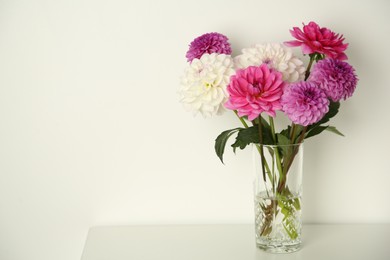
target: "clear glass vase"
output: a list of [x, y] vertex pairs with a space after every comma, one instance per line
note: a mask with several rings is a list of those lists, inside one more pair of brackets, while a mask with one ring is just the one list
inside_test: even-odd
[[284, 145], [265, 145], [253, 144], [253, 157], [255, 174], [254, 189], [255, 224], [256, 246], [268, 252], [277, 253], [284, 253], [293, 252], [299, 250], [301, 245], [301, 230], [302, 224], [301, 215], [302, 175], [303, 153], [303, 143], [298, 144]]

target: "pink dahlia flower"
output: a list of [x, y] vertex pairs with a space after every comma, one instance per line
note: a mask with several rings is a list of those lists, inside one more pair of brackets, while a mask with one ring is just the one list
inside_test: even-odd
[[260, 66], [250, 66], [247, 68], [238, 70], [235, 75], [231, 76], [230, 83], [227, 88], [229, 94], [229, 98], [225, 105], [226, 108], [233, 110], [237, 110], [239, 116], [248, 116], [248, 119], [252, 121], [260, 115], [260, 113], [265, 112], [271, 116], [276, 116], [275, 111], [281, 109], [280, 99], [283, 93], [283, 89], [285, 84], [282, 78], [282, 74], [274, 69], [270, 69], [265, 63]]
[[325, 59], [317, 62], [314, 66], [309, 78], [309, 80], [314, 82], [318, 84], [321, 89], [323, 89], [327, 96], [335, 102], [352, 96], [356, 87], [358, 80], [353, 67], [349, 63], [338, 60], [332, 59]]
[[288, 41], [284, 44], [291, 47], [301, 46], [303, 53], [306, 54], [318, 53], [323, 54], [327, 57], [341, 60], [345, 60], [348, 58], [344, 52], [347, 48], [348, 44], [343, 43], [343, 35], [336, 34], [330, 30], [324, 27], [320, 28], [315, 22], [310, 22], [309, 24], [303, 26], [303, 31], [297, 27], [293, 27], [293, 30], [290, 30], [291, 35], [298, 40]]
[[230, 55], [232, 52], [231, 47], [226, 36], [222, 34], [214, 32], [215, 33], [207, 33], [200, 36], [194, 39], [190, 44], [188, 52], [186, 54], [187, 61], [190, 62], [195, 58], [200, 59], [202, 55], [206, 53], [211, 54], [213, 53]]
[[302, 81], [300, 82], [294, 83], [286, 87], [286, 89], [282, 97], [281, 102], [284, 111], [290, 120], [296, 124], [307, 126], [317, 122], [328, 112], [329, 108], [329, 101], [327, 98], [325, 93], [313, 82]]

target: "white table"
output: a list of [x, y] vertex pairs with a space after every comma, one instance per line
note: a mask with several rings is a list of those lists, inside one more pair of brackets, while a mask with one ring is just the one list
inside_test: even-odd
[[269, 260], [287, 259], [292, 260], [339, 260], [390, 260], [390, 224], [376, 224], [374, 225], [303, 225], [303, 246], [300, 251], [288, 254], [274, 254], [266, 253], [256, 248], [254, 238], [254, 229], [252, 225], [197, 225], [165, 226], [119, 226], [93, 227], [89, 231], [82, 257], [82, 260], [168, 260], [248, 260], [256, 259]]

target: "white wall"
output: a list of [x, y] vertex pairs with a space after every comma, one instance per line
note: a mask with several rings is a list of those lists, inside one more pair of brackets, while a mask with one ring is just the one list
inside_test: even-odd
[[0, 259], [9, 260], [79, 259], [88, 228], [94, 225], [115, 224], [248, 223], [252, 223], [252, 179], [250, 151], [241, 151], [235, 156], [228, 149], [225, 166], [220, 163], [213, 150], [214, 139], [222, 130], [240, 125], [232, 113], [210, 120], [194, 118], [180, 106], [176, 92], [186, 63], [185, 54], [188, 44], [195, 37], [206, 32], [217, 31], [230, 36], [235, 55], [242, 48], [258, 42], [279, 42], [292, 39], [288, 30], [311, 20], [344, 34], [350, 45], [347, 53], [359, 76], [360, 82], [353, 98], [342, 104], [342, 110], [333, 123], [346, 134], [345, 138], [326, 133], [306, 143], [304, 187], [304, 221], [309, 222], [390, 222], [389, 130], [390, 124], [389, 108], [390, 88], [389, 71], [390, 1], [280, 1], [172, 0], [160, 1], [94, 0], [52, 1], [2, 0], [0, 4]]

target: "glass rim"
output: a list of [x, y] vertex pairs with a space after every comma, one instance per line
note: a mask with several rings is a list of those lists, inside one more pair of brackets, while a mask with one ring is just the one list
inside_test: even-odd
[[252, 143], [255, 145], [259, 145], [265, 147], [294, 147], [299, 146], [304, 144], [304, 142], [300, 142], [302, 143], [286, 144], [268, 144]]

